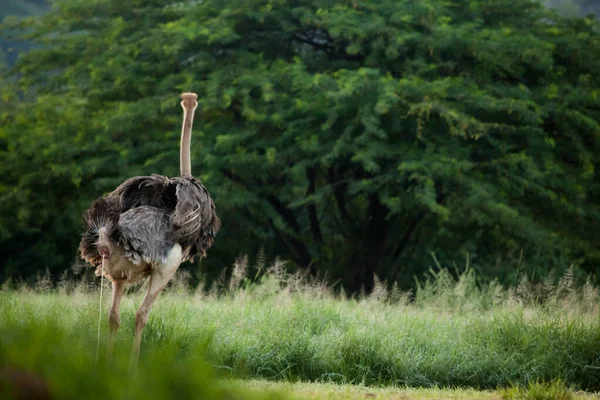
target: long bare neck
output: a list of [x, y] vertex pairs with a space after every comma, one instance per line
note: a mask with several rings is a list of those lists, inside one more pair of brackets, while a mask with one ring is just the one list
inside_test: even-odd
[[197, 95], [194, 93], [183, 93], [181, 104], [183, 108], [183, 119], [181, 139], [180, 150], [180, 173], [182, 177], [192, 177], [191, 168], [191, 158], [190, 153], [191, 141], [191, 137], [194, 114], [197, 104]]

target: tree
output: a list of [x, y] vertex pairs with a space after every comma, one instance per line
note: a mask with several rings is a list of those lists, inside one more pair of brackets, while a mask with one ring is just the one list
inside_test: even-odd
[[[16, 67], [19, 90], [30, 95], [18, 101], [14, 86], [4, 93], [17, 110], [5, 116], [0, 138], [6, 143], [1, 157], [12, 157], [2, 178], [2, 209], [21, 211], [0, 213], [5, 248], [41, 232], [75, 243], [75, 218], [89, 200], [128, 176], [151, 172], [176, 174], [177, 92], [191, 89], [201, 95], [193, 148], [195, 166], [214, 196], [224, 227], [206, 267], [228, 265], [236, 254], [264, 249], [267, 255], [281, 255], [304, 267], [342, 281], [349, 289], [369, 288], [374, 275], [409, 286], [413, 275], [427, 269], [434, 252], [442, 263], [461, 262], [468, 251], [475, 267], [488, 277], [506, 278], [521, 260], [538, 269], [565, 268], [572, 262], [591, 272], [600, 259], [598, 162], [600, 47], [597, 23], [590, 19], [561, 17], [534, 1], [389, 1], [265, 0], [187, 3], [166, 0], [98, 1], [60, 1], [49, 15], [9, 27], [32, 30], [28, 37], [44, 46], [23, 55]], [[47, 216], [40, 218], [32, 211], [51, 201]], [[55, 240], [36, 236], [33, 241], [44, 247]], [[64, 266], [65, 258], [54, 261], [56, 270]], [[39, 192], [36, 172], [46, 186]], [[44, 151], [31, 152], [33, 142]], [[22, 262], [35, 263], [30, 254]]]

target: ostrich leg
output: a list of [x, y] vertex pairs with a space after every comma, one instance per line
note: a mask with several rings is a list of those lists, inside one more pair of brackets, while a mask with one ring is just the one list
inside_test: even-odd
[[180, 244], [176, 244], [169, 253], [165, 262], [156, 265], [152, 269], [147, 293], [141, 305], [136, 314], [135, 333], [132, 351], [130, 361], [130, 370], [135, 368], [138, 360], [143, 330], [148, 320], [148, 316], [154, 302], [159, 294], [165, 287], [177, 270], [181, 262], [182, 256], [182, 250]]
[[120, 326], [120, 301], [127, 283], [126, 280], [116, 280], [112, 279], [112, 304], [111, 308], [109, 312], [109, 332], [107, 352], [107, 358], [109, 361], [112, 359], [114, 346], [114, 342], [116, 334]]

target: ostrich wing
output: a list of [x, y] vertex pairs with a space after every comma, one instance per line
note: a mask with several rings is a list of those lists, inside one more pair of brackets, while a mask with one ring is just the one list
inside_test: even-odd
[[141, 206], [129, 210], [121, 214], [118, 223], [118, 227], [120, 234], [120, 243], [125, 251], [125, 256], [134, 264], [139, 265], [141, 261], [148, 263], [164, 262], [170, 249], [173, 245], [172, 234], [169, 221], [169, 214], [167, 210], [149, 206]]
[[174, 240], [179, 243], [185, 248], [189, 248], [189, 259], [192, 260], [197, 255], [205, 256], [206, 251], [212, 246], [215, 237], [220, 228], [220, 221], [216, 214], [214, 203], [205, 187], [199, 181], [192, 177], [187, 178], [172, 178], [170, 182], [176, 186], [176, 192], [175, 190], [177, 200], [174, 212], [170, 215], [170, 220], [173, 228]]

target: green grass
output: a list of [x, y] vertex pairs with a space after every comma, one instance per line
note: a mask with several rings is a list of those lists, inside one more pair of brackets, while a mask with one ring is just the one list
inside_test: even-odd
[[249, 393], [259, 393], [280, 394], [292, 399], [360, 400], [369, 399], [412, 400], [449, 399], [498, 400], [502, 399], [509, 400], [525, 399], [538, 400], [546, 399], [563, 400], [591, 400], [599, 396], [570, 390], [557, 381], [549, 384], [536, 384], [526, 388], [516, 386], [505, 390], [495, 391], [481, 391], [469, 389], [442, 389], [438, 388], [422, 389], [392, 387], [380, 388], [368, 387], [360, 385], [341, 385], [325, 383], [299, 382], [295, 383], [258, 380], [250, 381], [235, 381], [227, 386]]
[[519, 386], [514, 386], [510, 388], [506, 388], [502, 390], [503, 398], [509, 400], [517, 400], [521, 399], [530, 400], [572, 400], [576, 397], [572, 391], [567, 388], [559, 379], [551, 382], [543, 384], [537, 383], [538, 382], [530, 383], [527, 387]]
[[[99, 292], [67, 285], [61, 289], [5, 289], [0, 292], [0, 365], [31, 372], [48, 381], [58, 398], [111, 398], [185, 398], [280, 397], [288, 394], [314, 392], [316, 398], [340, 398], [358, 393], [356, 399], [373, 392], [380, 398], [438, 398], [440, 388], [461, 388], [456, 392], [444, 391], [443, 398], [469, 398], [469, 389], [505, 391], [476, 393], [494, 398], [550, 398], [562, 388], [570, 396], [574, 390], [596, 391], [600, 389], [600, 324], [597, 289], [589, 284], [575, 289], [568, 275], [555, 286], [536, 287], [523, 282], [515, 289], [503, 289], [496, 285], [477, 285], [474, 275], [469, 270], [456, 281], [446, 272], [440, 272], [416, 291], [413, 302], [396, 290], [387, 291], [380, 282], [371, 296], [353, 300], [341, 299], [321, 284], [308, 284], [275, 271], [258, 284], [246, 285], [238, 273], [225, 293], [190, 293], [178, 282], [158, 299], [145, 330], [140, 368], [134, 379], [127, 374], [126, 367], [132, 339], [135, 311], [143, 296], [141, 289], [128, 294], [122, 305], [122, 325], [117, 344], [117, 359], [108, 365], [103, 358], [107, 329], [108, 295], [104, 298], [100, 363], [94, 364]], [[223, 381], [227, 378], [261, 379], [262, 390], [252, 390], [256, 383]], [[431, 388], [432, 392], [411, 392], [408, 388]], [[330, 384], [353, 384], [338, 389]]]

